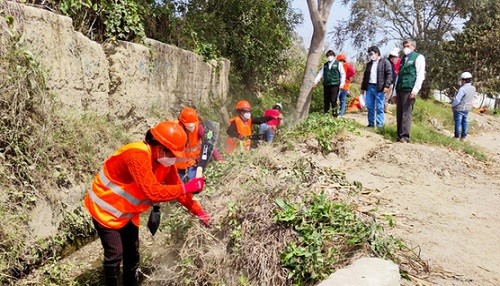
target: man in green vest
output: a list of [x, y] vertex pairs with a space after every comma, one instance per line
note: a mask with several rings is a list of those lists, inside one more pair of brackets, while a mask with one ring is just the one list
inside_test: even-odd
[[398, 141], [402, 143], [408, 143], [410, 139], [411, 120], [411, 116], [415, 100], [425, 78], [425, 60], [424, 56], [416, 52], [415, 53], [416, 43], [412, 40], [408, 39], [403, 41], [403, 51], [405, 56], [402, 60], [397, 80], [396, 81], [396, 90], [397, 118], [397, 125]]
[[324, 113], [328, 113], [331, 105], [333, 117], [338, 117], [338, 99], [339, 89], [344, 87], [346, 75], [342, 62], [335, 60], [335, 53], [331, 50], [327, 50], [326, 56], [328, 60], [323, 66], [318, 73], [314, 81], [314, 87], [318, 84], [322, 77], [323, 78], [324, 96]]

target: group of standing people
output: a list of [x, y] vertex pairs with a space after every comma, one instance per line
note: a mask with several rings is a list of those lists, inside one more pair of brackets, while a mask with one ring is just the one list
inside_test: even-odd
[[[404, 40], [403, 49], [404, 56], [400, 57], [398, 54], [399, 50], [392, 50], [388, 58], [381, 57], [380, 49], [376, 46], [369, 47], [367, 51], [370, 61], [366, 64], [361, 85], [361, 94], [365, 96], [368, 123], [367, 127], [383, 127], [385, 122], [384, 114], [389, 112], [386, 105], [390, 99], [396, 103], [398, 142], [410, 142], [411, 116], [416, 96], [420, 90], [425, 76], [425, 60], [424, 56], [415, 51], [416, 43], [412, 40]], [[334, 59], [335, 52], [329, 50], [326, 54], [328, 60], [319, 71], [314, 81], [315, 87], [323, 77], [324, 99], [324, 112], [328, 113], [331, 107], [333, 111], [333, 116], [337, 117], [337, 102], [339, 96], [341, 103], [340, 115], [345, 112], [345, 96], [349, 90], [345, 87], [346, 83], [345, 56], [341, 57], [342, 61]]]
[[[416, 41], [408, 39], [403, 41], [402, 46], [403, 55], [400, 56], [398, 48], [392, 50], [387, 58], [382, 57], [378, 46], [370, 46], [367, 51], [370, 60], [365, 67], [361, 84], [361, 95], [364, 95], [367, 112], [368, 127], [375, 127], [380, 128], [384, 126], [385, 114], [390, 112], [387, 105], [391, 101], [396, 104], [396, 113], [398, 142], [409, 143], [412, 118], [412, 113], [417, 95], [421, 89], [425, 76], [426, 61], [423, 55], [415, 51]], [[330, 49], [326, 54], [327, 60], [319, 71], [313, 83], [314, 88], [323, 78], [324, 108], [324, 113], [328, 113], [331, 109], [334, 117], [345, 114], [346, 99], [349, 89], [349, 83], [355, 72], [352, 66], [346, 62], [346, 56], [340, 53], [335, 59], [335, 53]], [[463, 72], [459, 82], [461, 86], [452, 102], [452, 107], [455, 124], [454, 137], [462, 140], [467, 136], [468, 128], [468, 113], [471, 109], [476, 87], [472, 86], [472, 74], [468, 72]], [[340, 101], [340, 112], [338, 112], [338, 101]]]

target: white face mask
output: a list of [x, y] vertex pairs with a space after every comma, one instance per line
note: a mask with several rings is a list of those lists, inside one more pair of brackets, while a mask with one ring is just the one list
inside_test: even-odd
[[413, 51], [408, 47], [404, 47], [403, 50], [404, 54], [407, 55], [411, 53]]
[[194, 123], [187, 123], [186, 125], [185, 123], [185, 127], [189, 132], [193, 132], [196, 126], [196, 124]]
[[370, 56], [370, 58], [372, 61], [376, 61], [378, 57], [376, 56], [378, 55], [374, 54]]
[[243, 117], [246, 121], [247, 120], [251, 118], [251, 113], [250, 112], [247, 112], [243, 113]]
[[175, 164], [177, 158], [175, 157], [162, 157], [157, 159], [158, 162], [165, 167], [167, 167], [171, 166]]
[[329, 62], [332, 62], [334, 60], [334, 56], [330, 56], [327, 58]]

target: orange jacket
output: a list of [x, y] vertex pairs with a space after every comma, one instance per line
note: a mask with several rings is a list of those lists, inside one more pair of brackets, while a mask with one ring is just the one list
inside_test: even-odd
[[199, 123], [192, 132], [186, 132], [187, 136], [188, 136], [188, 140], [184, 149], [184, 158], [178, 158], [175, 165], [179, 169], [187, 169], [187, 168], [195, 165], [199, 156], [201, 152], [201, 145], [202, 139], [199, 134]]
[[344, 70], [346, 74], [346, 78], [344, 86], [342, 89], [348, 91], [349, 89], [352, 77], [356, 74], [355, 70], [352, 65], [346, 62], [343, 63]]
[[84, 205], [94, 219], [104, 226], [111, 229], [120, 229], [131, 220], [138, 227], [140, 222], [140, 214], [148, 209], [153, 203], [177, 200], [195, 215], [201, 214], [202, 210], [201, 206], [193, 199], [191, 194], [185, 195], [182, 183], [178, 175], [175, 166], [165, 167], [155, 161], [153, 161], [150, 146], [143, 142], [139, 141], [121, 147], [105, 161], [101, 170], [95, 177], [91, 188], [84, 198]]
[[239, 115], [237, 115], [229, 120], [229, 125], [231, 125], [233, 121], [236, 125], [239, 136], [239, 138], [228, 137], [226, 140], [226, 153], [232, 153], [236, 149], [241, 141], [245, 151], [249, 151], [251, 142], [250, 137], [252, 133], [252, 119], [250, 119], [245, 122], [241, 119]]

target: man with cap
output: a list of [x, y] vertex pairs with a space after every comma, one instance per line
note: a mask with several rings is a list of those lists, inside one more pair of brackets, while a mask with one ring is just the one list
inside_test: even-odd
[[388, 104], [392, 102], [393, 103], [391, 99], [394, 92], [394, 86], [399, 70], [401, 59], [399, 56], [399, 52], [400, 52], [398, 48], [394, 48], [389, 54], [388, 58], [391, 64], [392, 68], [392, 81], [390, 89], [385, 95], [385, 98], [384, 113], [388, 114], [392, 114], [391, 113], [388, 109]]
[[455, 123], [454, 138], [462, 140], [466, 138], [468, 131], [468, 112], [472, 109], [474, 97], [476, 92], [476, 88], [472, 84], [472, 74], [469, 72], [462, 72], [460, 79], [460, 87], [454, 99], [451, 104], [453, 112], [454, 121]]

